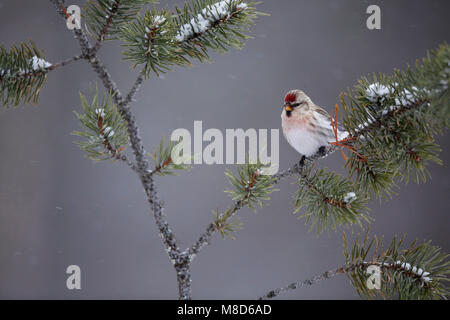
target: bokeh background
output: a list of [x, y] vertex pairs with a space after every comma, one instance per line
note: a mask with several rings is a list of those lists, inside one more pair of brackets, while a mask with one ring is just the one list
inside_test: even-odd
[[[0, 298], [55, 298], [60, 299], [101, 298], [177, 299], [177, 287], [175, 273], [165, 252], [137, 177], [121, 163], [91, 163], [76, 146], [71, 132], [79, 128], [72, 110], [80, 110], [79, 91], [89, 95], [89, 86], [99, 80], [84, 61], [73, 63], [50, 74], [37, 106], [31, 105], [0, 111]], [[212, 64], [195, 64], [189, 69], [180, 68], [158, 79], [153, 77], [144, 84], [133, 107], [148, 151], [176, 128], [193, 129], [193, 120], [202, 120], [204, 129], [211, 128], [280, 128], [280, 107], [284, 93], [291, 88], [302, 88], [318, 104], [330, 110], [338, 100], [339, 93], [354, 85], [360, 76], [375, 72], [391, 72], [394, 67], [403, 68], [450, 38], [450, 2], [445, 0], [421, 1], [406, 0], [386, 1], [335, 0], [265, 0], [258, 9], [272, 16], [260, 18], [252, 29], [253, 37], [242, 51], [232, 51], [225, 55], [212, 54]], [[281, 183], [271, 202], [256, 214], [245, 208], [239, 213], [245, 228], [237, 232], [237, 240], [224, 240], [215, 235], [210, 246], [204, 249], [193, 264], [193, 298], [198, 299], [253, 299], [276, 287], [307, 278], [343, 264], [342, 231], [318, 236], [293, 215], [294, 178]], [[390, 239], [395, 235], [407, 233], [407, 240], [428, 239], [450, 252], [449, 219], [449, 187], [450, 135], [437, 138], [442, 146], [443, 166], [430, 165], [431, 178], [426, 184], [402, 186], [391, 201], [371, 203], [372, 215], [376, 220], [372, 225], [372, 232]], [[170, 223], [183, 248], [191, 245], [213, 218], [212, 210], [232, 205], [232, 201], [224, 192], [229, 186], [223, 173], [226, 167], [199, 165], [177, 177], [158, 178], [159, 191]], [[48, 62], [56, 62], [79, 53], [78, 43], [48, 0], [0, 0], [0, 43], [6, 47], [32, 38], [43, 51]], [[283, 299], [353, 299], [358, 297], [346, 278], [341, 277], [284, 295]], [[122, 91], [126, 92], [138, 74], [126, 62], [120, 61], [122, 48], [112, 41], [104, 46], [99, 53]], [[366, 8], [371, 4], [379, 4], [382, 10], [382, 31], [371, 31], [366, 28]], [[69, 291], [66, 287], [66, 267], [72, 264], [80, 265], [82, 272], [82, 290]], [[298, 161], [298, 156], [280, 136], [280, 169], [285, 168]], [[343, 159], [337, 153], [319, 164], [343, 173]], [[160, 7], [172, 8], [182, 1], [161, 1]], [[69, 3], [82, 5], [83, 1], [73, 1]]]

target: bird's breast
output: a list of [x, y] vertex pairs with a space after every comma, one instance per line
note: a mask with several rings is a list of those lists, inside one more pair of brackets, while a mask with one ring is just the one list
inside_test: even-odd
[[292, 113], [289, 117], [286, 112], [284, 110], [281, 116], [283, 129], [285, 128], [288, 129], [296, 129], [307, 128], [308, 126], [311, 122], [311, 116], [307, 115], [303, 115], [296, 113]]

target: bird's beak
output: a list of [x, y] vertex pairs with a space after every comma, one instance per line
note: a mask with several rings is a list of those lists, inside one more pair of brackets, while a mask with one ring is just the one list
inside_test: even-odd
[[287, 112], [290, 112], [294, 109], [289, 105], [284, 105], [284, 107]]

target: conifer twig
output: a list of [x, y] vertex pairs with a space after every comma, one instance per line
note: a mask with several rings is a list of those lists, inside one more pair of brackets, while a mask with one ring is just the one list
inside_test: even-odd
[[137, 92], [142, 84], [145, 77], [145, 72], [143, 71], [141, 71], [134, 84], [127, 95], [123, 102], [123, 105], [127, 106], [132, 102], [134, 101], [134, 97]]
[[[77, 55], [72, 57], [71, 57], [61, 61], [57, 63], [52, 63], [50, 66], [41, 68], [37, 70], [33, 70], [21, 72], [15, 74], [11, 76], [11, 74], [9, 77], [19, 78], [23, 78], [35, 76], [39, 74], [42, 74], [47, 73], [56, 69], [67, 65], [75, 61], [77, 61], [82, 59], [85, 57], [82, 55]], [[5, 76], [0, 73], [0, 79]]]
[[263, 300], [272, 299], [283, 293], [301, 288], [302, 287], [311, 286], [321, 281], [325, 280], [330, 279], [338, 275], [345, 274], [345, 268], [341, 267], [334, 270], [327, 271], [321, 274], [300, 282], [296, 282], [292, 283], [287, 286], [271, 290], [257, 300]]
[[49, 67], [47, 69], [51, 71], [63, 66], [65, 66], [75, 61], [77, 61], [83, 59], [83, 55], [77, 55], [70, 58], [64, 60], [57, 63], [53, 64]]

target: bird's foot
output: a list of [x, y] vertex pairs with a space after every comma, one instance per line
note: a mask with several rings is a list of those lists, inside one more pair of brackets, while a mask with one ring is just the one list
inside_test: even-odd
[[303, 168], [305, 164], [306, 158], [307, 157], [303, 155], [301, 159], [298, 164], [298, 173], [301, 175]]
[[326, 148], [327, 150], [326, 146], [321, 146], [318, 151], [318, 154], [322, 157], [326, 155]]

